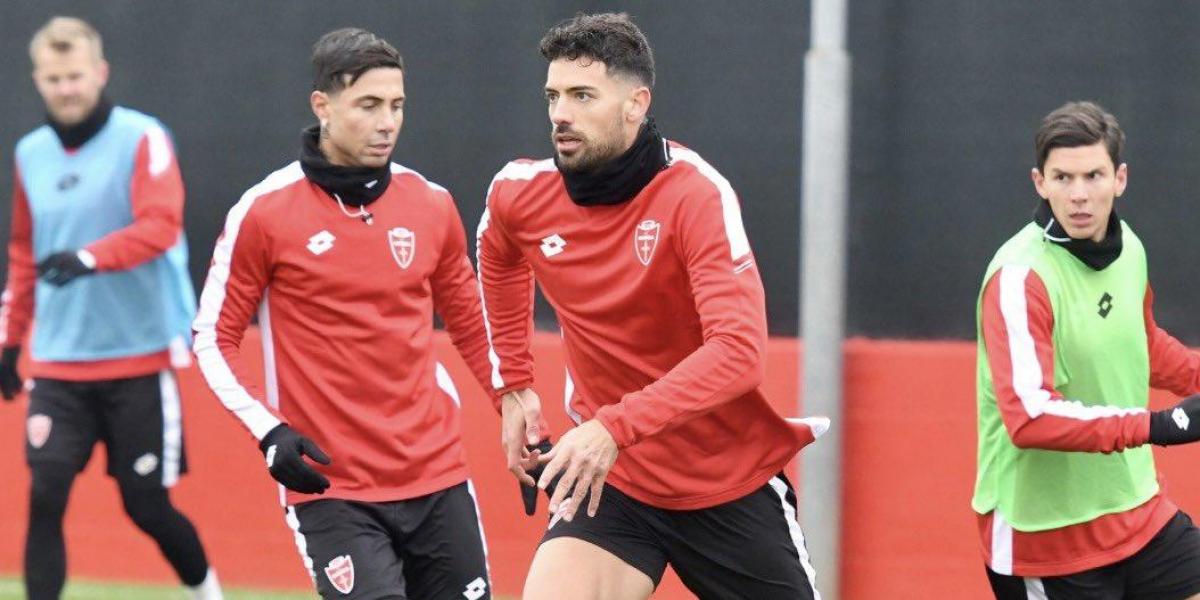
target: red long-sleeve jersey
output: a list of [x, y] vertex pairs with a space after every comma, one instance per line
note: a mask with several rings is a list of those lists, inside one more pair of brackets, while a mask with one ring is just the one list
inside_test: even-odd
[[[365, 501], [392, 501], [425, 495], [467, 480], [465, 457], [461, 444], [456, 392], [432, 350], [433, 309], [438, 311], [457, 349], [485, 386], [488, 382], [487, 344], [474, 273], [466, 253], [465, 234], [454, 201], [447, 191], [402, 166], [393, 165], [390, 186], [367, 208], [372, 218], [348, 217], [333, 198], [305, 177], [298, 162], [277, 171], [245, 193], [229, 213], [224, 230], [217, 243], [195, 323], [195, 349], [202, 372], [216, 395], [258, 440], [282, 421], [315, 441], [333, 460], [329, 466], [315, 465], [333, 484], [324, 496]], [[243, 334], [256, 310], [262, 330], [266, 390], [251, 387], [241, 356]], [[288, 504], [319, 498], [288, 491]]]
[[642, 502], [669, 509], [700, 509], [736, 499], [761, 486], [784, 467], [802, 445], [813, 439], [810, 431], [796, 431], [770, 407], [758, 387], [763, 377], [767, 331], [763, 288], [741, 220], [739, 202], [728, 181], [690, 149], [671, 144], [672, 162], [630, 201], [614, 206], [577, 206], [568, 196], [561, 176], [551, 160], [511, 162], [495, 176], [489, 190], [486, 209], [478, 229], [478, 267], [493, 352], [492, 385], [499, 391], [532, 385], [530, 338], [534, 276], [556, 311], [564, 339], [567, 374], [567, 412], [576, 422], [600, 420], [622, 450], [607, 481]]
[[[1005, 268], [995, 274], [985, 287], [982, 303], [982, 331], [993, 378], [999, 412], [1014, 443], [1019, 447], [1062, 451], [1111, 452], [1142, 445], [1149, 442], [1149, 411], [1084, 405], [1065, 399], [1054, 387], [1053, 313], [1046, 287], [1038, 275], [1030, 269], [1022, 278], [1002, 278]], [[1052, 576], [1084, 571], [1121, 560], [1140, 550], [1177, 511], [1176, 505], [1160, 493], [1138, 507], [1071, 526], [1039, 532], [1016, 531], [995, 519], [994, 512], [979, 516], [979, 527], [985, 559], [990, 565], [995, 553], [1005, 553], [1004, 561], [1011, 559], [1012, 572], [1026, 576]], [[1193, 352], [1157, 325], [1153, 315], [1153, 293], [1148, 285], [1144, 298], [1144, 316], [1149, 354], [1150, 386], [1183, 396], [1200, 392], [1200, 354]], [[1026, 409], [1014, 380], [1041, 380], [1041, 390], [1047, 398], [1046, 409], [1034, 417]], [[1034, 356], [1011, 351], [1010, 337], [1017, 335], [1033, 339]], [[1014, 378], [1022, 370], [1036, 375]]]

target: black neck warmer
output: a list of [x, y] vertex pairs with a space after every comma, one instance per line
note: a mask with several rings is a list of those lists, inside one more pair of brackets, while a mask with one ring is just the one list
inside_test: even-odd
[[51, 115], [47, 115], [47, 122], [56, 134], [65, 149], [76, 149], [80, 147], [97, 134], [107, 122], [114, 106], [105, 95], [101, 95], [96, 106], [81, 122], [71, 125], [64, 125], [55, 121]]
[[334, 165], [328, 161], [319, 146], [320, 136], [319, 126], [314, 125], [304, 130], [302, 134], [303, 143], [299, 161], [305, 176], [332, 196], [339, 198], [344, 204], [354, 206], [364, 206], [373, 202], [385, 192], [391, 180], [390, 161], [379, 167], [349, 167]]
[[652, 118], [648, 118], [641, 127], [631, 147], [621, 155], [585, 172], [565, 170], [559, 165], [557, 155], [554, 160], [562, 175], [568, 194], [575, 203], [582, 206], [615, 205], [632, 199], [670, 162], [669, 149], [656, 127]]
[[1034, 212], [1034, 222], [1043, 228], [1045, 239], [1065, 248], [1074, 256], [1093, 270], [1102, 270], [1110, 265], [1120, 256], [1122, 249], [1122, 229], [1115, 208], [1110, 214], [1105, 237], [1101, 242], [1095, 242], [1089, 239], [1071, 239], [1061, 224], [1057, 222], [1047, 201], [1041, 200]]

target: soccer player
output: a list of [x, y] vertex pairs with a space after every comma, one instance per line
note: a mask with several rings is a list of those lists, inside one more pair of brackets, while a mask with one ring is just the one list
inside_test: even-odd
[[[537, 485], [554, 491], [549, 506], [554, 515], [527, 576], [525, 599], [628, 599], [649, 597], [669, 562], [691, 590], [703, 598], [819, 598], [796, 514], [794, 493], [782, 471], [798, 450], [826, 428], [829, 421], [789, 423], [775, 413], [762, 394], [767, 333], [763, 288], [741, 219], [738, 199], [728, 181], [695, 152], [662, 137], [649, 115], [655, 65], [647, 39], [626, 14], [580, 15], [551, 29], [541, 41], [540, 51], [549, 63], [545, 91], [555, 152], [553, 159], [511, 161], [493, 179], [478, 232], [479, 270], [494, 357], [493, 384], [503, 396], [504, 441], [510, 468], [528, 486], [535, 481], [523, 471], [538, 462], [545, 467]], [[531, 389], [530, 325], [534, 277], [557, 312], [564, 340], [567, 374], [566, 410], [577, 424], [547, 453], [526, 451], [537, 439], [540, 402]]]
[[37, 31], [29, 45], [35, 85], [47, 108], [49, 122], [21, 138], [16, 147], [7, 286], [0, 311], [0, 392], [10, 401], [24, 389], [16, 364], [32, 320], [37, 317], [32, 333], [26, 455], [33, 476], [24, 569], [27, 596], [34, 600], [57, 598], [64, 584], [66, 568], [62, 521], [72, 482], [89, 460], [94, 445], [101, 440], [108, 450], [107, 473], [117, 481], [125, 510], [136, 525], [152, 538], [195, 598], [221, 598], [220, 589], [192, 523], [172, 505], [167, 491], [186, 470], [178, 387], [173, 368], [188, 365], [187, 339], [196, 301], [187, 271], [187, 249], [182, 231], [183, 187], [170, 136], [156, 118], [111, 103], [103, 92], [109, 72], [97, 31], [77, 18], [55, 17]]
[[[320, 124], [304, 130], [299, 158], [249, 189], [231, 210], [216, 246], [195, 325], [195, 349], [203, 374], [218, 397], [259, 442], [271, 475], [286, 488], [286, 517], [319, 592], [324, 598], [490, 598], [483, 534], [461, 444], [457, 391], [432, 352], [433, 309], [441, 315], [454, 344], [484, 386], [489, 383], [488, 347], [474, 272], [466, 253], [465, 232], [451, 194], [414, 171], [389, 161], [404, 119], [404, 66], [399, 52], [386, 41], [362, 29], [339, 29], [320, 37], [313, 49], [314, 88], [309, 103]], [[266, 376], [265, 391], [250, 386], [242, 356], [243, 334], [256, 311], [261, 328]]]
[[977, 407], [978, 411], [978, 466], [974, 502], [989, 581], [997, 599], [1022, 598], [1167, 599], [1200, 598], [1200, 530], [1160, 489], [1150, 444], [1173, 445], [1200, 440], [1200, 396], [1189, 396], [1170, 410], [1147, 411], [1149, 388], [1165, 389], [1181, 396], [1200, 393], [1200, 358], [1154, 323], [1145, 249], [1128, 224], [1119, 219], [1113, 204], [1126, 188], [1129, 170], [1122, 160], [1123, 133], [1115, 117], [1092, 102], [1067, 103], [1045, 117], [1035, 136], [1036, 164], [1031, 177], [1040, 200], [1032, 220], [1000, 248], [987, 269], [978, 303]]

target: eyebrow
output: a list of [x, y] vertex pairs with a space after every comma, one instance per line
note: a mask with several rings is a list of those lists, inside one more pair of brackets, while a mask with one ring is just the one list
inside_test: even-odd
[[[574, 86], [567, 89], [563, 92], [568, 93], [582, 91], [598, 91], [598, 87], [587, 85], [582, 86]], [[545, 91], [549, 92], [558, 90], [549, 86], [545, 86]]]
[[[366, 101], [370, 101], [385, 102], [385, 99], [374, 95], [366, 95], [358, 97], [353, 101], [356, 103]], [[397, 97], [392, 100], [394, 101], [396, 100], [403, 101], [407, 98], [403, 95]]]
[[[1053, 168], [1049, 171], [1052, 175], [1063, 174], [1073, 174], [1076, 172], [1069, 171], [1059, 168]], [[1088, 174], [1104, 172], [1107, 169], [1104, 167], [1099, 167], [1091, 169], [1084, 171], [1080, 171], [1083, 173]]]

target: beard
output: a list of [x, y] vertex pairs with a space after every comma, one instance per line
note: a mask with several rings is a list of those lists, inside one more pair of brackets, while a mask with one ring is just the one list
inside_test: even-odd
[[601, 136], [594, 138], [586, 136], [568, 126], [558, 126], [552, 129], [552, 144], [555, 136], [562, 134], [571, 134], [581, 140], [580, 147], [569, 155], [556, 151], [559, 169], [566, 171], [577, 173], [589, 172], [618, 156], [623, 152], [623, 132], [620, 122], [616, 122], [612, 128]]

